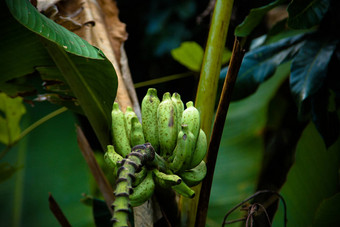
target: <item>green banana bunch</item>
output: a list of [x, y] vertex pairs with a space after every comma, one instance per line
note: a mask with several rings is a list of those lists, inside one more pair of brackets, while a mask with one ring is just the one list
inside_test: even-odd
[[191, 169], [199, 165], [204, 158], [206, 154], [207, 150], [207, 139], [205, 134], [203, 130], [201, 128], [196, 142], [196, 146], [189, 166], [188, 165], [188, 169]]
[[113, 145], [109, 145], [104, 157], [106, 161], [118, 176], [115, 194], [116, 198], [113, 204], [114, 208], [113, 219], [115, 226], [124, 226], [128, 217], [129, 207], [139, 206], [149, 199], [153, 194], [155, 190], [161, 190], [167, 188], [171, 188], [176, 192], [184, 197], [193, 198], [196, 194], [190, 187], [197, 185], [203, 180], [207, 172], [206, 164], [203, 160], [207, 151], [207, 139], [205, 133], [200, 127], [200, 115], [198, 110], [194, 106], [192, 101], [187, 102], [185, 110], [180, 94], [175, 93], [171, 96], [169, 92], [164, 93], [161, 102], [158, 97], [156, 89], [150, 87], [142, 101], [142, 123], [140, 123], [136, 115], [133, 111], [131, 107], [127, 107], [125, 114], [120, 111], [117, 103], [114, 103], [112, 113], [112, 123]]
[[165, 158], [170, 156], [173, 152], [174, 149], [176, 145], [177, 135], [178, 132], [177, 127], [178, 127], [177, 123], [176, 108], [174, 104], [171, 99], [171, 96], [169, 92], [165, 92], [163, 96], [162, 102], [159, 104], [157, 112], [157, 118], [158, 130], [160, 149], [160, 155]]
[[206, 176], [207, 170], [205, 162], [202, 160], [200, 164], [195, 167], [195, 168], [183, 171], [184, 172], [179, 173], [179, 175], [186, 184], [190, 187], [192, 187], [198, 185], [204, 178]]
[[178, 175], [170, 174], [166, 174], [162, 172], [161, 172], [157, 169], [152, 170], [152, 171], [154, 175], [154, 180], [157, 185], [162, 188], [169, 188], [172, 186], [180, 184], [182, 181], [182, 180]]
[[178, 134], [177, 142], [176, 147], [173, 153], [173, 159], [170, 165], [171, 170], [175, 172], [176, 173], [185, 170], [187, 166], [189, 166], [191, 162], [193, 152], [194, 152], [196, 140], [193, 134], [189, 131], [189, 127], [186, 125], [182, 125], [182, 129]]
[[143, 130], [142, 126], [137, 117], [138, 116], [133, 116], [130, 121], [131, 127], [131, 146], [133, 147], [137, 145], [144, 144], [145, 142], [144, 133], [143, 135]]
[[183, 125], [184, 124], [188, 125], [189, 131], [193, 133], [194, 137], [197, 139], [199, 135], [200, 127], [200, 115], [199, 111], [195, 108], [192, 101], [190, 101], [186, 103], [186, 107], [187, 107], [183, 112], [182, 116], [182, 120], [181, 124]]
[[126, 126], [126, 124], [123, 112], [119, 109], [119, 107], [118, 103], [114, 102], [113, 107], [112, 114], [111, 112], [112, 120], [112, 128], [113, 144], [116, 152], [122, 156], [123, 157], [130, 153], [131, 149], [130, 144], [130, 140], [127, 135]]
[[176, 108], [177, 123], [178, 127], [177, 126], [178, 133], [181, 129], [181, 124], [182, 114], [184, 110], [184, 105], [181, 99], [181, 96], [177, 93], [176, 92], [174, 93], [173, 94], [171, 98]]
[[157, 95], [157, 90], [153, 88], [149, 88], [146, 95], [143, 99], [142, 102], [142, 106], [141, 110], [142, 114], [142, 124], [145, 141], [151, 143], [155, 151], [159, 153], [159, 140], [158, 133], [157, 116], [157, 112], [160, 101]]
[[[137, 117], [136, 113], [133, 110], [131, 106], [127, 106], [126, 110], [124, 114], [125, 125], [126, 125], [127, 136], [130, 140], [131, 136], [131, 120], [133, 117]], [[130, 144], [132, 148], [133, 146], [135, 146]]]
[[146, 176], [144, 180], [137, 186], [134, 189], [133, 187], [133, 192], [129, 197], [131, 206], [134, 207], [142, 205], [145, 202], [149, 199], [150, 199], [153, 194], [155, 188], [155, 184], [153, 179], [153, 175], [151, 171], [148, 171]]

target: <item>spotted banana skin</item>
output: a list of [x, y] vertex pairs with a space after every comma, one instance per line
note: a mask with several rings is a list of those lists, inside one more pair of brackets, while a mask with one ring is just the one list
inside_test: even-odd
[[[131, 136], [131, 119], [138, 116], [136, 114], [133, 110], [131, 106], [127, 106], [126, 110], [124, 114], [125, 125], [126, 127], [127, 136], [130, 140]], [[134, 145], [133, 146], [130, 142], [131, 147], [135, 146]]]
[[131, 118], [131, 131], [130, 138], [131, 146], [133, 147], [137, 145], [144, 144], [145, 142], [145, 138], [143, 133], [143, 129], [141, 124], [138, 119], [137, 116], [135, 116]]
[[113, 109], [111, 114], [112, 118], [112, 130], [113, 144], [116, 152], [119, 154], [123, 157], [130, 153], [131, 150], [130, 141], [127, 134], [126, 127], [126, 123], [124, 117], [124, 113], [119, 109], [119, 105], [116, 101], [113, 105]]
[[178, 133], [177, 144], [173, 154], [173, 160], [170, 164], [170, 168], [176, 173], [181, 171], [185, 169], [185, 166], [189, 165], [191, 161], [191, 157], [194, 151], [195, 147], [195, 139], [194, 135], [190, 132], [188, 126], [186, 125], [182, 125], [182, 130]]
[[182, 116], [184, 109], [184, 105], [181, 99], [181, 96], [177, 93], [176, 92], [174, 93], [173, 94], [171, 98], [176, 108], [177, 125], [178, 131], [178, 133], [181, 129], [181, 124]]
[[159, 153], [159, 140], [158, 131], [157, 116], [157, 112], [160, 101], [157, 95], [157, 90], [153, 88], [149, 88], [146, 95], [145, 96], [142, 101], [142, 106], [141, 110], [142, 114], [142, 124], [143, 132], [145, 137], [145, 141], [151, 143], [156, 152]]
[[165, 92], [163, 96], [162, 102], [159, 104], [157, 112], [157, 118], [158, 130], [160, 149], [160, 155], [163, 157], [167, 157], [171, 156], [174, 149], [176, 145], [178, 129], [176, 112], [176, 108], [174, 104], [171, 99], [171, 96], [169, 92]]

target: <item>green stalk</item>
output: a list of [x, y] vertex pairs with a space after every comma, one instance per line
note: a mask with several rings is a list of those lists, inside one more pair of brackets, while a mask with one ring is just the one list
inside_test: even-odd
[[32, 124], [23, 131], [21, 133], [18, 138], [5, 148], [0, 154], [0, 160], [4, 157], [11, 148], [19, 142], [28, 134], [36, 128], [41, 125], [47, 121], [60, 114], [66, 111], [67, 109], [66, 107], [62, 107], [48, 114]]
[[233, 0], [217, 0], [214, 11], [211, 24], [203, 61], [197, 92], [195, 106], [200, 111], [201, 117], [201, 127], [207, 135], [208, 141], [210, 137], [215, 105], [214, 101], [216, 98], [219, 76], [221, 68], [222, 56], [223, 51], [225, 48], [225, 44], [232, 10], [233, 4]]
[[[216, 0], [206, 47], [197, 92], [195, 104], [196, 108], [199, 110], [201, 118], [201, 127], [207, 135], [208, 142], [210, 140], [211, 130], [213, 119], [215, 105], [215, 101], [217, 92], [218, 82], [221, 66], [222, 58], [222, 54], [225, 47], [226, 38], [230, 21], [233, 5], [233, 0]], [[186, 226], [195, 226], [195, 221], [197, 210], [198, 201], [200, 193], [200, 185], [194, 188], [196, 195], [193, 200], [184, 199], [182, 209], [182, 218], [181, 223]]]

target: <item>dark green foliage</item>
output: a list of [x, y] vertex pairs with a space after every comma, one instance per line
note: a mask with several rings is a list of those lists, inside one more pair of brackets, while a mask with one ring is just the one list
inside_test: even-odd
[[[339, 64], [340, 62], [335, 53], [338, 48], [339, 38], [336, 31], [332, 33], [329, 28], [324, 28], [329, 24], [333, 24], [339, 17], [331, 10], [340, 4], [327, 0], [314, 1], [292, 1], [288, 8], [289, 15], [288, 20], [279, 22], [280, 26], [274, 27], [276, 31], [272, 33], [270, 39], [275, 40], [275, 36], [281, 38], [291, 34], [292, 36], [282, 39], [273, 43], [266, 43], [248, 52], [245, 56], [238, 77], [233, 98], [238, 99], [243, 98], [255, 92], [258, 86], [274, 74], [276, 67], [288, 61], [292, 61], [290, 80], [290, 86], [291, 92], [297, 104], [299, 112], [299, 119], [304, 120], [312, 119], [323, 138], [327, 146], [333, 144], [339, 134], [339, 121], [335, 111], [340, 106], [335, 100], [336, 96], [331, 96], [332, 93], [336, 93], [340, 84], [340, 80], [334, 80], [333, 72], [340, 72], [335, 66], [329, 71], [330, 63]], [[250, 34], [254, 26], [255, 20], [246, 19], [239, 27], [248, 32], [244, 34]], [[306, 34], [297, 34], [300, 30], [291, 30], [287, 33], [288, 30], [283, 26], [285, 24], [294, 29], [306, 29], [314, 26], [319, 25], [318, 29], [311, 30]], [[262, 10], [271, 8], [279, 4], [278, 1], [262, 7]], [[258, 18], [264, 16], [255, 10], [250, 14], [254, 17]], [[221, 71], [221, 76], [225, 75], [227, 68]], [[333, 102], [333, 108], [328, 108]]]
[[[0, 81], [0, 89], [2, 90], [12, 83], [15, 78], [23, 77], [34, 72], [39, 67], [44, 67], [44, 79], [50, 79], [49, 74], [55, 75], [53, 80], [48, 80], [48, 84], [56, 84], [64, 86], [64, 90], [60, 90], [57, 92], [52, 88], [46, 88], [50, 93], [41, 95], [43, 98], [59, 104], [64, 104], [75, 111], [84, 113], [88, 118], [98, 137], [103, 147], [110, 143], [109, 135], [110, 123], [110, 113], [116, 93], [117, 85], [117, 78], [113, 66], [100, 50], [92, 46], [84, 40], [41, 14], [33, 7], [29, 1], [21, 0], [7, 1], [7, 7], [4, 1], [1, 2], [0, 43], [2, 51], [0, 57], [5, 64], [0, 68], [0, 72], [3, 76]], [[93, 75], [96, 75], [95, 80]]]

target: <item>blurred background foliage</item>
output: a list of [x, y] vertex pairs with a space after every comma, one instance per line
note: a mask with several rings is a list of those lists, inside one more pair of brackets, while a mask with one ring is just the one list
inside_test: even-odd
[[[293, 61], [289, 60], [276, 66], [274, 72], [267, 78], [261, 82], [255, 92], [245, 98], [232, 102], [228, 113], [215, 172], [210, 201], [207, 226], [220, 226], [227, 211], [257, 190], [265, 188], [273, 188], [280, 191], [287, 204], [288, 226], [320, 226], [320, 223], [334, 225], [339, 222], [339, 185], [340, 143], [338, 138], [331, 146], [326, 146], [315, 125], [310, 120], [298, 121], [298, 109], [289, 90], [288, 80]], [[93, 226], [93, 221], [91, 207], [81, 203], [83, 193], [98, 196], [86, 164], [77, 145], [74, 125], [79, 121], [71, 112], [67, 111], [50, 120], [33, 131], [12, 148], [1, 161], [1, 175], [0, 199], [2, 206], [0, 213], [3, 226], [59, 226], [48, 207], [48, 192], [52, 193], [67, 217], [74, 226]], [[202, 16], [209, 4], [209, 0], [201, 1], [185, 0], [179, 1], [161, 0], [136, 1], [128, 0], [117, 0], [121, 21], [127, 24], [128, 39], [125, 44], [131, 72], [135, 83], [138, 83], [171, 75], [186, 73], [183, 77], [172, 81], [153, 84], [161, 95], [166, 91], [180, 93], [184, 102], [194, 100], [199, 74], [198, 70], [199, 59], [188, 64], [188, 60], [181, 61], [173, 51], [186, 41], [194, 42], [195, 57], [201, 53], [199, 46], [204, 49], [210, 22], [210, 14]], [[285, 29], [280, 20], [265, 16], [247, 36], [245, 47], [247, 51], [257, 45], [255, 38], [267, 33], [271, 35], [260, 46], [300, 33], [309, 27], [300, 27], [298, 32]], [[289, 1], [251, 1], [241, 0], [234, 3], [233, 15], [226, 45], [226, 54], [231, 49], [235, 30], [253, 8], [264, 6], [271, 2], [287, 3]], [[24, 114], [20, 125], [23, 130], [37, 120], [56, 109], [51, 103], [37, 103], [33, 106], [25, 103], [26, 114]], [[278, 210], [273, 222], [273, 226], [283, 226], [283, 212], [280, 202]], [[136, 89], [140, 102], [149, 86], [141, 86]], [[232, 214], [231, 219], [241, 217], [244, 213]], [[278, 133], [283, 141], [276, 146]], [[280, 21], [276, 26], [268, 25], [274, 21]], [[277, 11], [275, 15], [280, 17], [283, 11]], [[222, 85], [225, 73], [219, 78]], [[329, 2], [320, 0], [315, 2], [320, 4]], [[228, 53], [223, 64], [227, 65]], [[5, 150], [5, 145], [1, 144], [0, 149]], [[275, 213], [277, 205], [270, 211]], [[292, 26], [299, 26], [291, 20]], [[275, 148], [280, 152], [274, 153]]]

